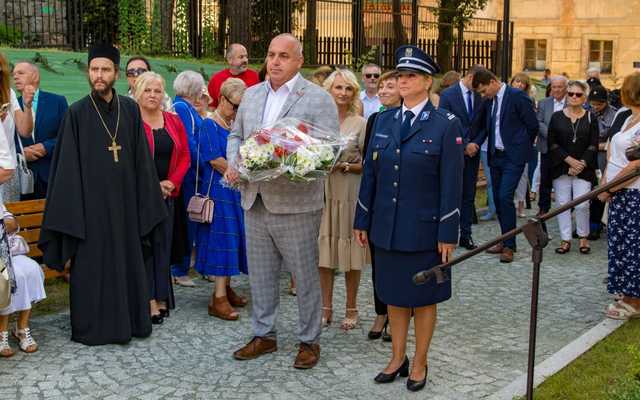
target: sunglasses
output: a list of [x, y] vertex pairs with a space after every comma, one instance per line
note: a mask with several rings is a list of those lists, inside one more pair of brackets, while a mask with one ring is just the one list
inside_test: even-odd
[[137, 77], [146, 72], [149, 72], [144, 68], [137, 68], [135, 69], [127, 69], [126, 72], [126, 76], [129, 77]]
[[365, 74], [365, 78], [369, 79], [373, 78], [378, 79], [380, 76], [380, 74], [372, 73], [374, 74]]
[[234, 111], [237, 111], [239, 107], [239, 104], [236, 104], [232, 102], [225, 96], [223, 96], [223, 97], [228, 103], [232, 105]]
[[584, 95], [583, 93], [575, 92], [567, 92], [567, 96], [569, 97], [573, 97], [580, 98]]

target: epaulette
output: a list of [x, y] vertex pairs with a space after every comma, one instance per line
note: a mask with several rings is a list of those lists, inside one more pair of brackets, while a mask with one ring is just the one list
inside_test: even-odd
[[450, 121], [456, 119], [457, 117], [452, 113], [443, 109], [439, 108], [438, 108], [434, 110], [433, 114], [438, 116], [439, 117]]

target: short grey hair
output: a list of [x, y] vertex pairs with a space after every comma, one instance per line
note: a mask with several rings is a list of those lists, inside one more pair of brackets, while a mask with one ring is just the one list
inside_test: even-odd
[[592, 73], [596, 73], [600, 74], [601, 73], [601, 69], [598, 67], [591, 67], [586, 70], [587, 74]]
[[568, 82], [568, 87], [572, 87], [576, 86], [582, 89], [586, 98], [589, 94], [589, 85], [586, 83], [582, 81], [576, 80], [572, 80]]
[[174, 81], [173, 86], [176, 95], [183, 97], [194, 98], [199, 98], [204, 90], [206, 89], [206, 85], [204, 79], [200, 73], [190, 70], [180, 72]]
[[562, 75], [557, 75], [549, 78], [549, 83], [551, 84], [554, 82], [558, 81], [562, 82], [565, 86], [568, 86], [568, 82], [569, 82], [568, 78]]
[[233, 55], [236, 49], [241, 46], [242, 47], [246, 47], [239, 43], [233, 43], [231, 44], [230, 44], [225, 53], [225, 59], [229, 60]]
[[272, 41], [276, 39], [282, 38], [286, 38], [294, 42], [295, 44], [294, 51], [298, 57], [303, 57], [303, 46], [299, 39], [292, 34], [290, 33], [283, 33], [276, 36], [272, 39]]
[[367, 63], [363, 65], [361, 69], [361, 72], [363, 72], [368, 68], [376, 68], [381, 71], [382, 69], [380, 66], [374, 63]]

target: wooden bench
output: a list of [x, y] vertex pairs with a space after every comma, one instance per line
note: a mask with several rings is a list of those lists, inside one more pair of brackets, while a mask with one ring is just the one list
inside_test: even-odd
[[[37, 246], [40, 235], [45, 205], [45, 199], [40, 200], [34, 200], [6, 203], [5, 206], [9, 212], [14, 215], [20, 227], [20, 235], [26, 240], [29, 245], [30, 250], [28, 256], [36, 260], [41, 260], [43, 255], [41, 251]], [[54, 270], [42, 265], [45, 273], [45, 278], [49, 278], [61, 276], [61, 272]]]

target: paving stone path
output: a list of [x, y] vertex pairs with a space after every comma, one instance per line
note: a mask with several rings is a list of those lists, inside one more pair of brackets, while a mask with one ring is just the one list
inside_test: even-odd
[[[0, 399], [256, 399], [456, 399], [483, 399], [502, 388], [526, 370], [531, 267], [529, 246], [520, 238], [516, 261], [510, 265], [500, 264], [494, 255], [482, 254], [465, 263], [453, 272], [454, 297], [439, 308], [439, 321], [429, 358], [430, 370], [427, 389], [412, 395], [405, 388], [404, 379], [388, 385], [375, 385], [372, 379], [390, 357], [390, 343], [365, 339], [374, 316], [370, 270], [364, 274], [359, 295], [361, 324], [347, 334], [338, 328], [344, 313], [344, 279], [336, 278], [334, 325], [324, 330], [321, 341], [322, 351], [320, 364], [311, 371], [299, 371], [291, 368], [297, 349], [296, 331], [297, 309], [295, 298], [286, 294], [287, 279], [283, 274], [279, 326], [279, 352], [250, 361], [233, 361], [231, 354], [251, 336], [249, 309], [242, 310], [239, 322], [225, 322], [208, 316], [206, 310], [212, 284], [199, 279], [197, 288], [176, 288], [177, 308], [165, 324], [156, 329], [150, 338], [125, 345], [87, 347], [71, 342], [68, 312], [32, 320], [32, 330], [42, 349], [33, 355], [18, 354], [9, 360], [0, 360]], [[593, 251], [589, 257], [575, 251], [563, 256], [553, 253], [558, 241], [556, 221], [549, 224], [554, 238], [545, 253], [542, 271], [537, 361], [542, 361], [602, 320], [604, 307], [609, 299], [603, 280], [606, 276], [606, 242], [602, 240], [592, 243]], [[487, 241], [498, 233], [497, 222], [486, 222], [474, 227], [474, 236], [477, 242]], [[239, 292], [249, 295], [248, 280], [244, 277], [233, 280]]]

